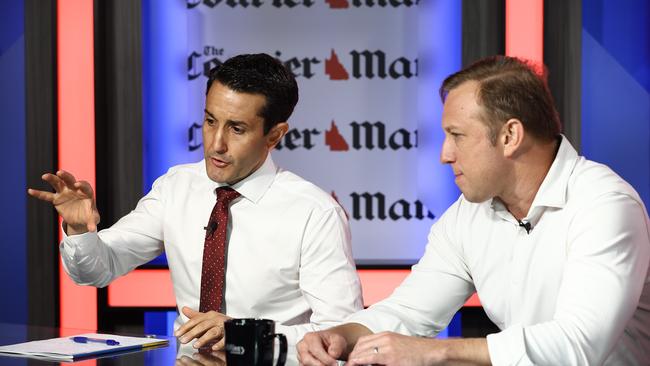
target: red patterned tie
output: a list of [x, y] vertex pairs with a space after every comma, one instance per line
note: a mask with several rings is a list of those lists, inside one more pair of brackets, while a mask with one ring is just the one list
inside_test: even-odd
[[238, 192], [229, 187], [220, 187], [216, 189], [217, 195], [217, 201], [212, 211], [206, 230], [206, 234], [204, 246], [201, 282], [200, 312], [215, 311], [220, 312], [224, 294], [225, 274], [226, 235], [228, 220], [228, 208], [231, 201], [240, 196]]

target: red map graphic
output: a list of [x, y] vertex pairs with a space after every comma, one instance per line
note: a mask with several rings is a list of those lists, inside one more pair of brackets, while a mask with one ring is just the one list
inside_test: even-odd
[[325, 73], [329, 75], [330, 80], [349, 80], [349, 75], [347, 71], [340, 62], [337, 55], [332, 48], [330, 58], [326, 59], [325, 64]]
[[332, 120], [330, 129], [325, 132], [325, 144], [329, 146], [331, 151], [348, 151], [349, 149], [348, 144], [344, 138], [340, 133], [336, 124], [334, 120]]
[[349, 215], [347, 211], [340, 202], [335, 192], [336, 191], [331, 191], [331, 195], [334, 200], [340, 205], [343, 210], [345, 214], [347, 219], [349, 219]]
[[339, 9], [348, 8], [349, 6], [348, 0], [326, 0], [325, 2], [329, 4], [331, 9]]

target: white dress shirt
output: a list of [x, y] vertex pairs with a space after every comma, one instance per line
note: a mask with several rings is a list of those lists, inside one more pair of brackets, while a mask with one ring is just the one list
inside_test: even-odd
[[635, 190], [608, 168], [580, 157], [564, 137], [556, 157], [535, 198], [528, 214], [522, 221], [532, 223], [530, 235], [497, 199], [473, 204], [461, 196], [431, 228], [425, 254], [406, 279], [389, 298], [351, 317], [346, 321], [361, 323], [375, 332], [390, 330], [412, 335], [433, 336], [443, 329], [469, 296], [476, 291], [488, 316], [502, 331], [486, 337], [493, 365], [650, 365], [650, 238], [646, 209]]
[[[232, 318], [248, 317], [269, 318], [277, 321], [276, 331], [286, 335], [290, 343], [298, 342], [305, 333], [338, 323], [348, 315], [362, 308], [360, 286], [351, 251], [349, 228], [344, 211], [329, 195], [314, 185], [291, 173], [277, 168], [269, 155], [264, 164], [250, 176], [231, 187], [242, 195], [231, 203], [229, 216], [225, 302], [225, 313]], [[110, 228], [100, 231], [65, 237], [59, 246], [65, 270], [76, 283], [101, 287], [166, 251], [178, 309], [187, 306], [195, 310], [199, 309], [202, 260], [206, 225], [216, 201], [216, 189], [219, 185], [207, 177], [205, 161], [176, 166], [156, 180], [151, 191], [141, 199], [136, 208]], [[182, 313], [176, 321], [176, 327], [188, 320]]]

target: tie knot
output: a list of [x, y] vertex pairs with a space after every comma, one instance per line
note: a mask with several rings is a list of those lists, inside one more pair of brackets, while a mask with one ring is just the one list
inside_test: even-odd
[[216, 192], [218, 201], [223, 203], [223, 204], [227, 205], [233, 200], [240, 196], [240, 193], [234, 190], [230, 187], [220, 187], [216, 189]]

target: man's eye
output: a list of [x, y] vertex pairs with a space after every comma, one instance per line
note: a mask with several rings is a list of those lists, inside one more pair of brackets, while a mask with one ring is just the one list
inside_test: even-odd
[[211, 126], [214, 125], [215, 121], [212, 119], [206, 118], [205, 120], [205, 124], [206, 123]]
[[244, 132], [244, 129], [240, 127], [236, 126], [233, 126], [232, 128], [233, 132], [237, 133], [235, 134], [240, 134]]

